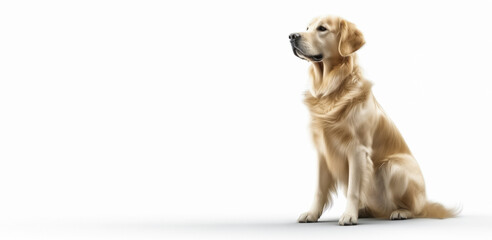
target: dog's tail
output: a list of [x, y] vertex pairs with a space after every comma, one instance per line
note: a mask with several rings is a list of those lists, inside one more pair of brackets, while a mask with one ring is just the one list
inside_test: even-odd
[[456, 216], [461, 212], [462, 208], [462, 206], [454, 208], [447, 208], [442, 205], [443, 204], [428, 201], [425, 205], [421, 213], [417, 215], [417, 217], [422, 218], [439, 218], [439, 219], [455, 217]]

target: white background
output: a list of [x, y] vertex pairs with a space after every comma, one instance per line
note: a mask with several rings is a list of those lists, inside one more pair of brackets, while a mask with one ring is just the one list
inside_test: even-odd
[[340, 195], [332, 209], [321, 218], [329, 222], [310, 225], [295, 224], [298, 214], [309, 209], [314, 193], [316, 174], [316, 161], [308, 130], [308, 112], [302, 102], [307, 83], [307, 63], [292, 55], [288, 34], [303, 30], [313, 17], [326, 14], [339, 15], [355, 23], [364, 34], [367, 43], [358, 53], [365, 76], [373, 82], [376, 97], [399, 128], [420, 164], [426, 180], [429, 198], [451, 206], [463, 205], [462, 217], [449, 220], [412, 220], [404, 222], [370, 221], [350, 229], [364, 236], [381, 228], [416, 234], [411, 228], [426, 231], [436, 226], [449, 235], [457, 236], [455, 226], [491, 225], [490, 184], [492, 120], [491, 109], [492, 98], [490, 64], [492, 37], [490, 7], [487, 1], [325, 1], [1, 1], [0, 9], [0, 236], [24, 238], [64, 238], [175, 237], [256, 237], [300, 237], [311, 234], [323, 235], [324, 227], [350, 235], [352, 231], [333, 228], [344, 207], [344, 198]]

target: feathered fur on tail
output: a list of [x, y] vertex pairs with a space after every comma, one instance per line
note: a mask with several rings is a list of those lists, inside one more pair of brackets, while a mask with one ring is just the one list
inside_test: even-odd
[[443, 206], [442, 204], [433, 202], [427, 202], [423, 209], [421, 213], [416, 216], [419, 218], [439, 218], [439, 219], [455, 217], [456, 216], [460, 213], [462, 209], [461, 207], [450, 209]]

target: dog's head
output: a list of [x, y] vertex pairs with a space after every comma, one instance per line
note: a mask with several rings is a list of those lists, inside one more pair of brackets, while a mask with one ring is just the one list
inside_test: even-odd
[[352, 23], [338, 17], [319, 17], [312, 20], [305, 32], [291, 33], [289, 37], [294, 54], [300, 58], [310, 61], [318, 62], [324, 59], [340, 57], [345, 57], [353, 53], [363, 46], [365, 42], [362, 33]]

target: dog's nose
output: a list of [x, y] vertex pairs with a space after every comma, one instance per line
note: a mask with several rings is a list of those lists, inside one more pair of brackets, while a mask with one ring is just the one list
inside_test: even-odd
[[302, 36], [298, 33], [293, 33], [289, 35], [289, 39], [292, 41], [293, 41], [301, 37]]

